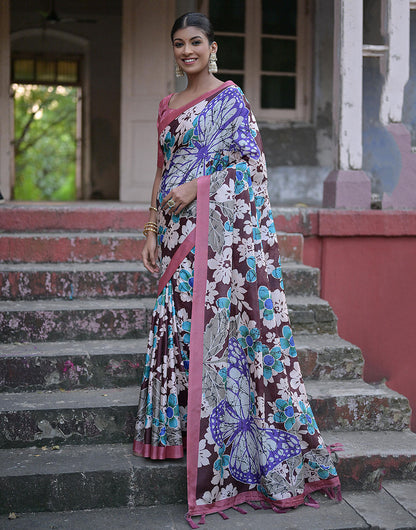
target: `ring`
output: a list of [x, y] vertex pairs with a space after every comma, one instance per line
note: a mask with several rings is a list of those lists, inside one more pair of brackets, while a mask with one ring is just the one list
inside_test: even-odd
[[172, 199], [171, 199], [167, 201], [167, 206], [168, 204], [169, 208], [173, 208], [175, 205], [175, 201]]

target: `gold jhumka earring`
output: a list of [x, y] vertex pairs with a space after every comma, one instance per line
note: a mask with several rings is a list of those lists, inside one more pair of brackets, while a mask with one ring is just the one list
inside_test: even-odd
[[217, 61], [217, 57], [216, 52], [212, 52], [210, 55], [209, 61], [208, 70], [210, 73], [216, 73], [218, 72]]
[[175, 66], [175, 71], [176, 77], [182, 77], [184, 76], [184, 72], [181, 67], [177, 64]]

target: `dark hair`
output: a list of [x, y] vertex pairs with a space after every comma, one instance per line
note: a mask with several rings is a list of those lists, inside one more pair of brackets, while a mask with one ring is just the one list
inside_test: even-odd
[[175, 32], [179, 30], [190, 26], [199, 28], [205, 33], [210, 45], [215, 39], [214, 32], [210, 20], [206, 16], [200, 13], [191, 12], [184, 14], [177, 19], [173, 25], [171, 32], [171, 39], [172, 43]]

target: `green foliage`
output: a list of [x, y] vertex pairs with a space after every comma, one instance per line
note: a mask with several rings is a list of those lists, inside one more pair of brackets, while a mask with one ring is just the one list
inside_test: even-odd
[[14, 85], [15, 147], [15, 175], [14, 198], [18, 200], [30, 200], [34, 201], [49, 200], [64, 201], [76, 199], [76, 112], [77, 88], [57, 86], [23, 85]]

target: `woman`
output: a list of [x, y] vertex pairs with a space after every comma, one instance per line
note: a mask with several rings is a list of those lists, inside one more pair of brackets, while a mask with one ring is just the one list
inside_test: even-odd
[[187, 13], [175, 22], [171, 35], [177, 70], [187, 75], [188, 85], [183, 92], [169, 95], [161, 101], [158, 119], [159, 146], [158, 165], [153, 189], [149, 223], [145, 227], [146, 241], [142, 260], [150, 272], [161, 272], [158, 297], [154, 311], [145, 370], [141, 390], [134, 446], [134, 454], [156, 459], [181, 458], [187, 448], [188, 521], [192, 527], [197, 527], [190, 516], [218, 512], [245, 502], [260, 501], [269, 503], [276, 511], [303, 504], [309, 492], [323, 489], [330, 491], [339, 487], [339, 480], [310, 408], [303, 383], [289, 321], [282, 281], [278, 245], [267, 190], [266, 166], [258, 126], [242, 91], [231, 81], [223, 83], [214, 77], [217, 47], [208, 18], [198, 13]]

